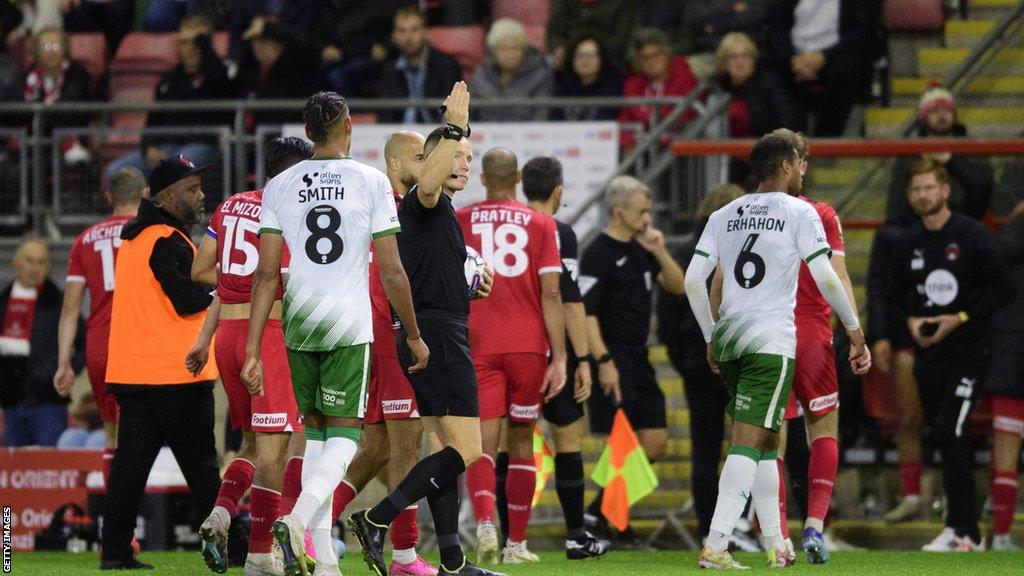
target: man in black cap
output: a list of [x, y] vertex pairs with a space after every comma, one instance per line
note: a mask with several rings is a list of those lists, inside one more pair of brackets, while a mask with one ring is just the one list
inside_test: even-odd
[[161, 161], [148, 176], [153, 199], [142, 199], [137, 216], [124, 225], [116, 264], [106, 380], [107, 390], [115, 395], [120, 406], [119, 443], [112, 462], [102, 540], [101, 569], [153, 569], [133, 557], [131, 542], [141, 501], [151, 467], [164, 443], [170, 447], [187, 481], [199, 519], [210, 513], [220, 484], [214, 436], [214, 403], [212, 389], [218, 372], [211, 363], [194, 373], [187, 370], [183, 359], [199, 333], [212, 300], [210, 287], [191, 281], [190, 272], [196, 248], [190, 238], [190, 229], [203, 219], [204, 198], [199, 174], [209, 167], [195, 167], [186, 157]]

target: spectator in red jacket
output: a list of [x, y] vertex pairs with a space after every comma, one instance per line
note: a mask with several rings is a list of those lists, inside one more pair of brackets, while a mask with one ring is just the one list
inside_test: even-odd
[[[631, 43], [631, 50], [634, 72], [624, 82], [623, 97], [653, 97], [686, 96], [698, 85], [698, 81], [684, 57], [671, 55], [670, 42], [664, 32], [653, 28], [645, 28], [637, 31]], [[634, 106], [621, 109], [619, 116], [619, 122], [639, 124], [649, 127], [652, 111], [650, 106]], [[636, 144], [633, 132], [623, 132], [621, 142], [623, 148], [632, 148]], [[668, 115], [673, 106], [662, 106], [658, 111], [658, 118]], [[687, 111], [679, 121], [685, 122], [693, 119], [696, 115], [691, 111]]]

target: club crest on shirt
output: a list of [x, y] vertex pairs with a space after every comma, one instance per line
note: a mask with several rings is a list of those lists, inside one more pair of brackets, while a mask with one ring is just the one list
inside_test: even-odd
[[959, 259], [960, 253], [960, 248], [958, 244], [954, 242], [948, 245], [945, 249], [945, 254], [946, 258], [950, 261], [955, 261]]

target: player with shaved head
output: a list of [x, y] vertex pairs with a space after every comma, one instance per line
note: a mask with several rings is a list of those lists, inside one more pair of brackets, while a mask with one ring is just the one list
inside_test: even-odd
[[[468, 244], [493, 265], [497, 278], [490, 298], [473, 303], [470, 316], [470, 343], [479, 389], [483, 456], [467, 469], [467, 484], [477, 520], [477, 563], [498, 562], [498, 540], [493, 518], [495, 499], [495, 465], [502, 420], [507, 418], [509, 463], [505, 486], [508, 514], [508, 540], [502, 552], [502, 562], [509, 564], [540, 561], [526, 546], [525, 533], [532, 507], [536, 470], [533, 457], [533, 430], [543, 402], [555, 397], [564, 385], [566, 374], [565, 333], [559, 284], [562, 270], [555, 221], [516, 200], [516, 188], [521, 175], [515, 153], [501, 147], [489, 149], [482, 159], [483, 172], [481, 179], [488, 193], [485, 200], [459, 210], [457, 215]], [[510, 333], [518, 335], [512, 340], [506, 336]], [[505, 330], [493, 330], [500, 324]]]

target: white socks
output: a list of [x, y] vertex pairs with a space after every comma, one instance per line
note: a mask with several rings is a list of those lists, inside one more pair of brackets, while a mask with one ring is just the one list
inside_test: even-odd
[[764, 453], [758, 461], [752, 489], [752, 501], [760, 526], [766, 550], [777, 549], [782, 546], [781, 523], [779, 505], [779, 478], [776, 460], [777, 452], [773, 451]]
[[[307, 440], [302, 478], [303, 488], [292, 511], [292, 515], [305, 527], [311, 527], [311, 522], [323, 504], [326, 503], [326, 516], [330, 516], [330, 510], [333, 493], [344, 476], [348, 466], [354, 456], [358, 446], [355, 441], [342, 437], [332, 437], [323, 442]], [[322, 449], [317, 451], [318, 446], [310, 446], [315, 444], [322, 444]], [[328, 530], [332, 523], [328, 517]], [[317, 547], [318, 555], [321, 550]]]
[[401, 550], [395, 549], [392, 553], [392, 560], [400, 564], [408, 564], [414, 562], [416, 559], [416, 551], [414, 547], [406, 550]]
[[[730, 450], [720, 477], [719, 492], [707, 544], [717, 553], [727, 550], [730, 536], [746, 505], [758, 468], [759, 452], [751, 448], [740, 446], [733, 446]], [[776, 504], [776, 525], [778, 525], [778, 510]], [[776, 498], [778, 489], [776, 482]]]

